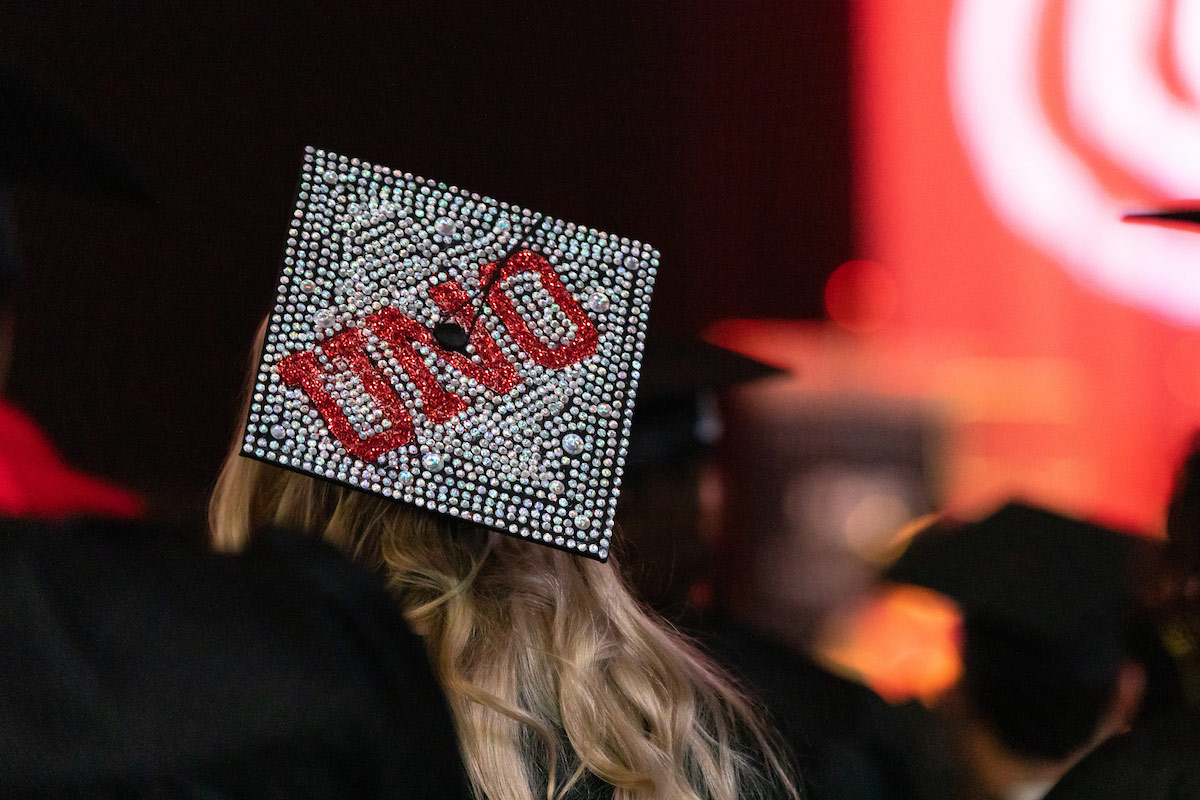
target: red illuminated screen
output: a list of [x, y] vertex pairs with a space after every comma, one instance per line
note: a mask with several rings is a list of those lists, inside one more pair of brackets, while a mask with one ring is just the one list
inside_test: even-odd
[[959, 426], [947, 466], [949, 503], [963, 505], [1015, 492], [1082, 513], [1155, 531], [1183, 445], [1200, 419], [1200, 231], [1122, 223], [1124, 211], [1200, 196], [1200, 2], [1184, 0], [925, 0], [866, 0], [855, 5], [856, 183], [863, 255], [886, 268], [895, 281], [894, 324], [877, 335], [911, 343], [927, 362], [922, 392], [957, 397]]

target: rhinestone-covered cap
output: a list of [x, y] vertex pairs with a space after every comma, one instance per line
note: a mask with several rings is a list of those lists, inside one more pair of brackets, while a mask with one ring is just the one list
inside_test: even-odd
[[405, 173], [309, 147], [245, 431], [242, 454], [603, 561], [608, 554], [658, 253], [647, 244], [588, 228]]

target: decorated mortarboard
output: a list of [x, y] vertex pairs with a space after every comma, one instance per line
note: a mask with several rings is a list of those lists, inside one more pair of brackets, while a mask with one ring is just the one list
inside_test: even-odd
[[275, 302], [268, 323], [241, 452], [247, 456], [603, 561], [608, 557], [658, 254], [649, 244], [588, 228], [407, 173], [311, 148], [307, 149]]

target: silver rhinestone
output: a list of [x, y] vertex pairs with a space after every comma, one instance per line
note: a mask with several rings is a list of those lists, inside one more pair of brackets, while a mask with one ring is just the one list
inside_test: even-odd
[[566, 489], [565, 485], [562, 481], [554, 480], [550, 482], [548, 487], [550, 492], [556, 495], [561, 495], [565, 493]]
[[316, 286], [313, 280], [309, 279], [305, 279], [300, 283], [299, 287], [302, 292], [309, 294], [314, 293]]
[[577, 529], [586, 530], [591, 527], [592, 522], [590, 518], [583, 515], [579, 515], [574, 518], [574, 525]]
[[584, 440], [578, 435], [573, 433], [565, 436], [562, 440], [562, 446], [565, 453], [572, 455], [578, 455], [584, 450]]
[[601, 313], [606, 312], [610, 306], [609, 298], [602, 292], [596, 292], [591, 295], [587, 301], [588, 308], [594, 312]]
[[287, 432], [285, 427], [281, 424], [276, 424], [271, 427], [270, 432], [272, 437], [278, 441], [286, 437]]
[[636, 257], [631, 255], [624, 258], [624, 266], [629, 269], [637, 269], [640, 265], [640, 260]]
[[445, 460], [442, 454], [434, 452], [430, 452], [422, 455], [422, 464], [430, 472], [439, 472], [445, 467]]
[[322, 175], [322, 179], [327, 183], [332, 184], [337, 183], [338, 179], [338, 175], [336, 171], [332, 170], [325, 170]]
[[443, 236], [448, 237], [452, 236], [455, 232], [456, 228], [456, 222], [448, 217], [441, 217], [436, 220], [434, 226], [436, 232]]

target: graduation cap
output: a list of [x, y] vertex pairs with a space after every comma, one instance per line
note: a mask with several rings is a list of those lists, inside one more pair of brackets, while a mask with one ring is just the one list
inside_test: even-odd
[[9, 292], [20, 271], [13, 230], [12, 191], [18, 184], [39, 180], [85, 194], [144, 207], [149, 205], [149, 195], [129, 162], [117, 149], [101, 140], [81, 118], [35, 91], [10, 68], [0, 65], [0, 297]]
[[1130, 212], [1125, 214], [1122, 218], [1126, 222], [1155, 224], [1165, 222], [1176, 222], [1200, 226], [1200, 206], [1190, 206], [1165, 209]]
[[939, 522], [918, 533], [901, 556], [884, 574], [888, 580], [929, 588], [955, 599], [964, 617], [964, 684], [974, 703], [1013, 749], [1034, 756], [1056, 758], [1087, 741], [1107, 703], [1128, 643], [1128, 621], [1134, 607], [1139, 563], [1153, 547], [1147, 540], [1030, 505], [1012, 503], [975, 522]]
[[667, 334], [651, 337], [648, 341], [643, 361], [642, 374], [626, 466], [631, 470], [671, 464], [712, 442], [715, 434], [710, 401], [715, 392], [782, 374], [786, 371], [692, 336]]
[[575, 224], [439, 182], [308, 147], [244, 436], [243, 455], [602, 561], [608, 558], [613, 519], [625, 459], [658, 252], [646, 243]]
[[889, 580], [933, 589], [954, 599], [966, 617], [994, 621], [1071, 648], [1110, 639], [1109, 631], [1119, 629], [1136, 596], [1134, 567], [1151, 544], [1139, 537], [1022, 503], [1010, 503], [981, 519], [970, 522], [941, 521], [919, 532], [885, 575]]

